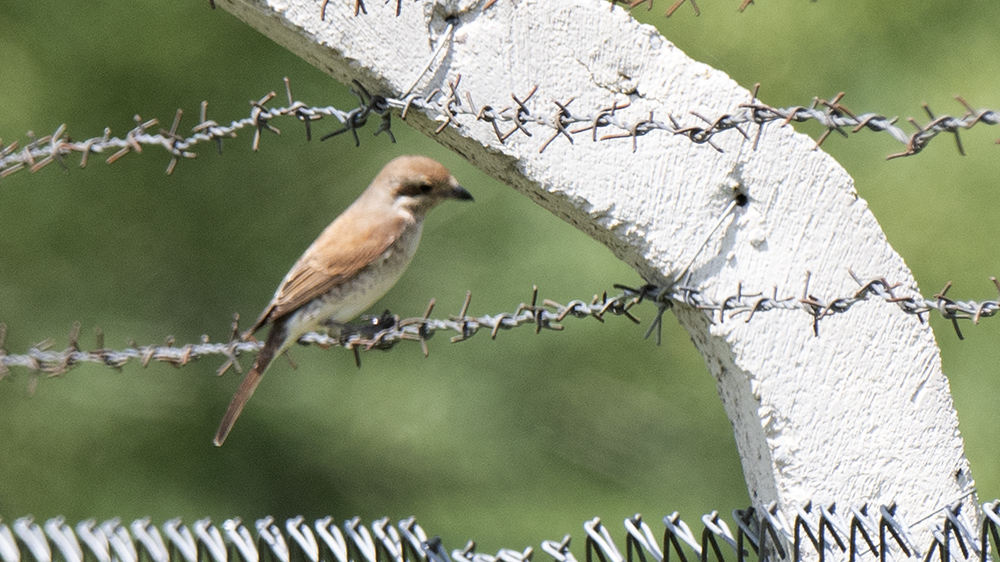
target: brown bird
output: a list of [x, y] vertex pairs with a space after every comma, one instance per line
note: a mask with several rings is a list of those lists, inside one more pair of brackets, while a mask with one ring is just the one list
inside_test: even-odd
[[220, 447], [272, 361], [308, 332], [324, 329], [335, 335], [340, 333], [340, 327], [369, 307], [393, 286], [409, 264], [416, 250], [427, 212], [445, 199], [473, 201], [472, 197], [440, 162], [421, 156], [401, 156], [389, 162], [360, 196], [321, 233], [292, 267], [255, 323], [243, 336], [244, 341], [266, 324], [271, 324], [270, 332], [250, 371], [235, 394], [213, 440]]

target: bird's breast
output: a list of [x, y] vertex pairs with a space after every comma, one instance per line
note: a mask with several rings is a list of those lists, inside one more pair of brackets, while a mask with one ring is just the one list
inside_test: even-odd
[[331, 323], [336, 324], [348, 322], [366, 310], [394, 286], [412, 260], [418, 245], [422, 228], [420, 223], [405, 229], [386, 250], [351, 278], [333, 287], [328, 291], [309, 302], [293, 314], [289, 324], [296, 327], [293, 341], [307, 332], [316, 330], [325, 324]]

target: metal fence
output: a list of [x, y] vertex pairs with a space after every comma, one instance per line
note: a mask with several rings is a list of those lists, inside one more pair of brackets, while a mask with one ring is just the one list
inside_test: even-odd
[[[90, 519], [71, 526], [61, 516], [39, 523], [25, 516], [8, 524], [0, 520], [0, 560], [8, 562], [50, 562], [59, 559], [65, 562], [138, 562], [143, 559], [155, 562], [258, 562], [269, 559], [275, 562], [529, 562], [536, 552], [530, 546], [522, 551], [503, 549], [494, 554], [478, 553], [474, 541], [449, 553], [438, 536], [430, 538], [412, 517], [394, 524], [385, 517], [366, 526], [356, 517], [338, 524], [331, 516], [308, 522], [301, 516], [280, 522], [268, 516], [248, 526], [239, 519], [228, 519], [219, 526], [204, 518], [188, 525], [175, 518], [156, 527], [148, 518], [126, 524], [116, 518], [99, 523]], [[880, 560], [990, 560], [990, 550], [1000, 543], [1000, 499], [982, 505], [984, 517], [980, 524], [967, 523], [972, 514], [962, 514], [959, 502], [916, 524], [933, 524], [932, 544], [915, 544], [908, 525], [896, 515], [896, 506], [861, 506], [839, 511], [837, 505], [817, 506], [810, 503], [798, 509], [792, 522], [772, 505], [732, 511], [732, 527], [715, 511], [700, 518], [701, 532], [695, 532], [676, 512], [662, 519], [662, 533], [655, 531], [639, 514], [624, 520], [624, 556], [610, 529], [597, 517], [584, 523], [584, 560], [606, 562], [667, 562], [673, 553], [679, 560], [778, 560]], [[541, 550], [556, 562], [577, 562], [568, 534], [558, 541], [542, 541]]]

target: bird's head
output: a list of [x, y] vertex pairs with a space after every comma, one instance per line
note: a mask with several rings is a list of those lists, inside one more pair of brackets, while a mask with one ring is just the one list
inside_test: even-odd
[[447, 199], [473, 201], [472, 195], [462, 187], [447, 169], [435, 160], [421, 156], [402, 156], [393, 160], [386, 165], [375, 181], [390, 187], [394, 207], [407, 210], [420, 217], [441, 202]]

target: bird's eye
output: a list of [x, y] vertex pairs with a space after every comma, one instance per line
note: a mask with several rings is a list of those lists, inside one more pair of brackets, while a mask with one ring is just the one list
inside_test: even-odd
[[401, 185], [397, 193], [400, 195], [412, 196], [425, 195], [429, 194], [433, 189], [433, 185], [429, 182], [421, 182], [415, 183], [405, 183]]

